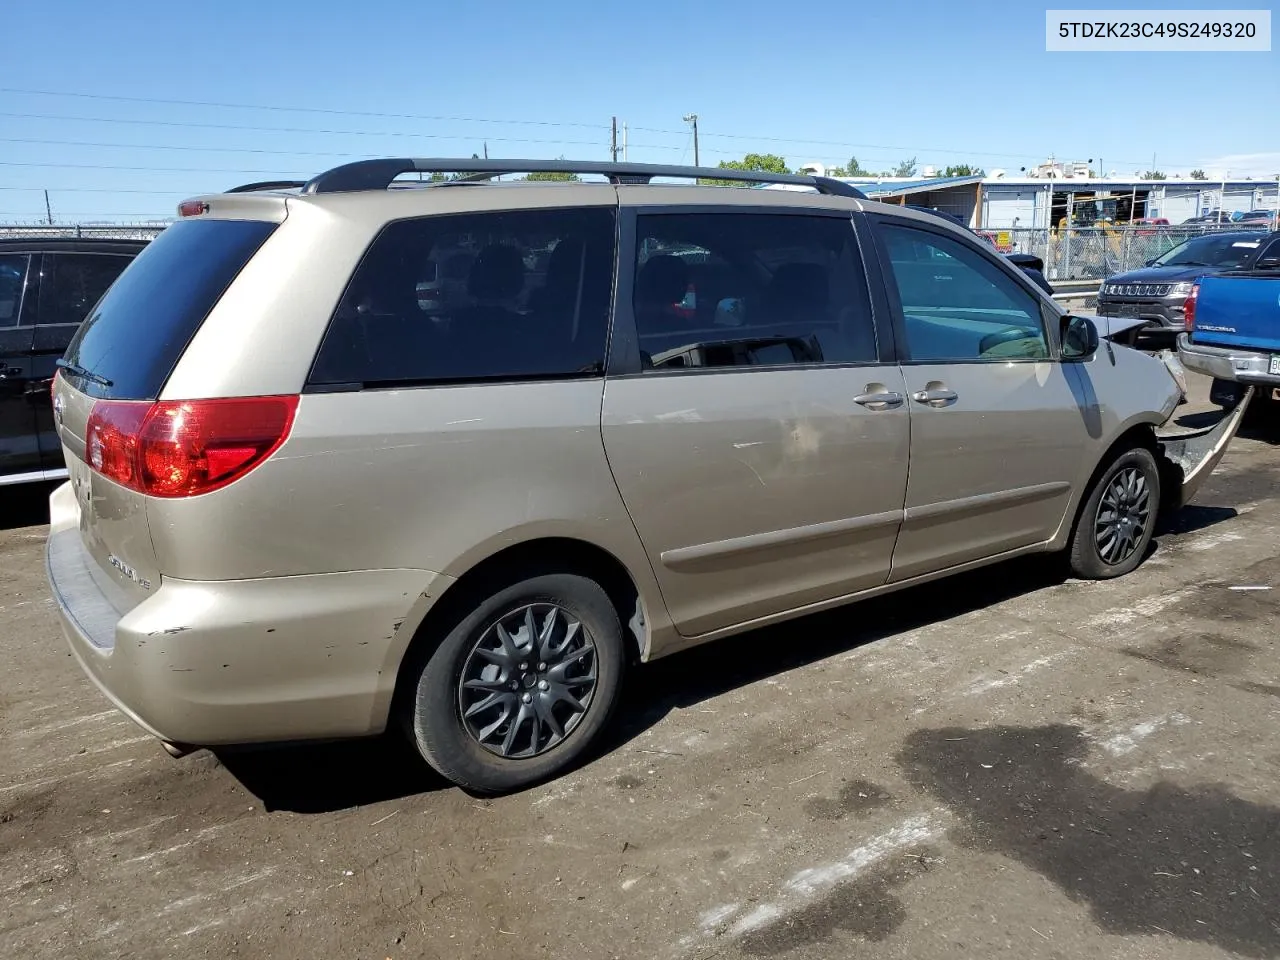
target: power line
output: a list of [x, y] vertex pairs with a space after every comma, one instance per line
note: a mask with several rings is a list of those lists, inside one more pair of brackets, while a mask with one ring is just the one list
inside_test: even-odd
[[603, 130], [609, 129], [608, 124], [519, 119], [521, 120], [409, 114], [344, 110], [324, 108], [253, 104], [127, 96], [65, 91], [51, 91], [17, 88], [0, 87], [0, 93], [61, 97], [133, 103], [225, 108], [346, 116], [359, 116], [396, 119], [560, 127]]
[[311, 176], [297, 171], [282, 171], [278, 169], [196, 168], [153, 167], [145, 166], [89, 164], [46, 162], [9, 161], [0, 161], [0, 166], [75, 169], [177, 173], [219, 173], [252, 174], [295, 179]]
[[[168, 191], [148, 189], [126, 188], [53, 187], [48, 187], [50, 191], [54, 193], [79, 192], [84, 193], [105, 193], [144, 194], [162, 197], [166, 196], [185, 197], [190, 195], [191, 191]], [[47, 188], [20, 186], [0, 185], [0, 190], [39, 192]]]
[[[610, 125], [562, 121], [484, 118], [457, 116], [406, 114], [324, 108], [128, 96], [68, 91], [55, 91], [2, 87], [0, 93], [72, 98], [129, 103], [254, 110], [338, 116], [360, 116], [392, 119], [577, 128], [605, 131]], [[922, 146], [913, 147], [828, 140], [811, 140], [738, 133], [702, 133], [703, 138], [770, 143], [794, 146], [828, 146], [855, 149], [868, 149], [949, 154], [1024, 160], [1035, 160], [1041, 155]], [[191, 123], [178, 121], [132, 120], [121, 118], [83, 118], [28, 114], [0, 113], [0, 116], [72, 120], [84, 122], [112, 122], [302, 133], [329, 133], [349, 135], [411, 136], [427, 137], [420, 134], [316, 130]], [[631, 129], [683, 137], [684, 131], [639, 126]], [[540, 141], [554, 144], [599, 146], [596, 141]], [[1198, 165], [1206, 160], [1191, 161], [1166, 161], [1172, 166]], [[1116, 163], [1143, 166], [1147, 161], [1116, 159]], [[637, 145], [644, 148], [680, 150], [678, 146]], [[439, 137], [438, 139], [469, 139], [465, 137]]]
[[[121, 143], [33, 138], [14, 138], [0, 137], [0, 143], [19, 143], [45, 145], [153, 150], [241, 153], [269, 155], [362, 158], [366, 158], [385, 155], [378, 153], [352, 153], [333, 151], [277, 150], [248, 147], [229, 147], [190, 145]], [[491, 137], [489, 141], [513, 143], [598, 146], [595, 141], [565, 141]], [[424, 136], [405, 134], [423, 139], [452, 140], [470, 140], [465, 137]], [[654, 145], [649, 149], [680, 149], [676, 147]]]

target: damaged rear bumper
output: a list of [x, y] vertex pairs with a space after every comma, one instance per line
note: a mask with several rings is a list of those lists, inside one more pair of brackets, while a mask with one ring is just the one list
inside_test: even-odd
[[1251, 385], [1236, 407], [1212, 427], [1186, 434], [1157, 438], [1166, 468], [1166, 483], [1172, 479], [1167, 497], [1167, 506], [1177, 508], [1185, 505], [1192, 499], [1223, 457], [1231, 441], [1237, 432], [1255, 392]]
[[87, 675], [118, 708], [149, 733], [171, 744], [211, 745], [366, 735], [384, 729], [399, 664], [414, 624], [400, 630], [418, 606], [421, 591], [438, 596], [450, 579], [419, 570], [379, 570], [227, 581], [185, 581], [166, 577], [142, 603], [122, 614], [112, 608], [94, 579], [83, 572], [93, 563], [75, 525], [53, 525], [47, 544], [47, 567], [53, 595], [70, 649]]

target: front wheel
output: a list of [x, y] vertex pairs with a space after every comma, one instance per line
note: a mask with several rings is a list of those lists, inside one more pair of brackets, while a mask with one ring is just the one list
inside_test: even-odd
[[620, 618], [602, 586], [577, 574], [552, 574], [527, 578], [481, 600], [451, 629], [420, 669], [407, 717], [417, 747], [429, 764], [453, 783], [478, 793], [501, 793], [524, 787], [563, 772], [587, 749], [609, 719], [621, 685], [626, 653]]
[[1160, 497], [1160, 475], [1154, 456], [1147, 448], [1134, 447], [1118, 455], [1098, 478], [1078, 516], [1070, 547], [1071, 572], [1080, 579], [1108, 579], [1129, 573], [1140, 564], [1152, 539]]

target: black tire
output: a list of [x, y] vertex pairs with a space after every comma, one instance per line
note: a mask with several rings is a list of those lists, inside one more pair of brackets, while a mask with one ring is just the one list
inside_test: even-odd
[[1211, 383], [1210, 392], [1210, 402], [1222, 408], [1226, 413], [1232, 410], [1238, 405], [1244, 394], [1244, 388], [1236, 383], [1215, 378]]
[[[582, 756], [606, 725], [617, 702], [627, 659], [622, 624], [605, 590], [593, 580], [574, 574], [538, 575], [512, 584], [473, 605], [455, 624], [422, 665], [405, 705], [407, 726], [420, 753], [435, 770], [460, 787], [479, 794], [501, 794], [531, 785], [566, 771]], [[497, 641], [497, 624], [516, 622], [531, 612], [540, 630], [552, 608], [558, 609], [559, 624], [579, 623], [574, 639], [563, 644], [576, 653], [590, 641], [595, 655], [564, 654], [561, 664], [537, 664], [530, 632], [506, 633], [515, 646], [508, 648], [505, 640]], [[539, 731], [554, 740], [555, 733], [539, 719], [548, 711], [563, 731], [563, 739], [527, 756], [500, 756], [501, 744], [482, 745], [476, 725], [509, 716], [512, 708], [518, 710], [520, 742], [530, 739], [536, 751]], [[586, 710], [574, 712], [555, 691], [568, 689], [562, 684], [545, 693], [547, 680], [560, 668], [580, 672], [568, 682], [586, 683], [582, 672], [594, 668], [595, 680], [588, 697], [581, 686], [574, 688]], [[527, 652], [519, 664], [508, 666], [474, 654], [478, 645], [500, 641], [500, 650], [490, 652], [503, 657], [508, 649]], [[486, 696], [503, 699], [473, 720], [464, 719], [463, 698], [476, 698], [473, 707]], [[487, 687], [479, 691], [462, 690], [463, 672], [481, 664], [493, 664], [492, 672], [472, 680]], [[492, 735], [495, 741], [512, 726], [509, 720]], [[530, 698], [538, 698], [536, 717]]]
[[[1154, 455], [1145, 447], [1135, 447], [1118, 454], [1098, 476], [1077, 518], [1069, 548], [1069, 560], [1072, 574], [1081, 579], [1107, 579], [1125, 575], [1137, 567], [1143, 560], [1152, 538], [1161, 499], [1160, 474]], [[1105, 514], [1099, 511], [1121, 474], [1126, 480], [1140, 476], [1145, 488], [1146, 513], [1135, 539], [1130, 525], [1120, 549], [1112, 556], [1104, 555], [1104, 549], [1111, 550], [1111, 541], [1104, 535], [1100, 543], [1099, 527], [1112, 512], [1109, 506]], [[1121, 516], [1138, 517], [1137, 509], [1125, 508]]]

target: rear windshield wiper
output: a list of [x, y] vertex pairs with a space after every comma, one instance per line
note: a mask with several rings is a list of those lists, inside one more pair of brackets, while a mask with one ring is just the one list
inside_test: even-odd
[[113, 381], [107, 378], [92, 372], [81, 366], [63, 359], [58, 359], [55, 364], [58, 368], [92, 383], [108, 388], [113, 387]]

